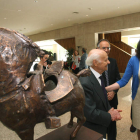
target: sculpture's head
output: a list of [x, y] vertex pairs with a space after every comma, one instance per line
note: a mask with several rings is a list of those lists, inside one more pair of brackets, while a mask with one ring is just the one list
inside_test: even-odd
[[19, 33], [18, 32], [3, 28], [0, 28], [0, 76], [0, 82], [2, 78], [4, 78], [3, 76], [9, 75], [9, 73], [10, 73], [16, 77], [20, 78], [22, 79], [26, 77], [26, 75], [30, 69], [31, 66], [33, 62], [40, 54], [41, 53], [40, 48], [27, 37]]

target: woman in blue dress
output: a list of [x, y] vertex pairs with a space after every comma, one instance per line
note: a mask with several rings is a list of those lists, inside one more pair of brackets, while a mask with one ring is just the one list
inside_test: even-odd
[[133, 77], [132, 80], [132, 117], [133, 115], [132, 122], [134, 127], [138, 129], [137, 130], [138, 140], [140, 140], [140, 66], [139, 68], [140, 64], [140, 42], [139, 40], [137, 47], [136, 55], [130, 58], [130, 59], [127, 65], [125, 72], [123, 76], [120, 80], [113, 84], [107, 87], [106, 88], [107, 91], [111, 91], [117, 89], [118, 89], [125, 86], [127, 84], [131, 77]]

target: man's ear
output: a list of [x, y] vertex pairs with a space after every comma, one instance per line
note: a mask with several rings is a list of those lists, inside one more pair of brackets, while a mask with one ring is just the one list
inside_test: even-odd
[[93, 60], [93, 65], [96, 66], [98, 65], [98, 61], [96, 60], [97, 59]]

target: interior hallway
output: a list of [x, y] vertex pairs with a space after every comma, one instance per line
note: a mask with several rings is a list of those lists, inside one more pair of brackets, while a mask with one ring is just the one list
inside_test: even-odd
[[[130, 129], [131, 122], [130, 117], [131, 99], [131, 80], [126, 86], [119, 90], [118, 94], [119, 100], [119, 104], [118, 109], [122, 109], [124, 111], [121, 114], [123, 118], [122, 119], [122, 120], [117, 122], [117, 129], [118, 131], [117, 140], [137, 140], [137, 135], [135, 131], [135, 133], [131, 133], [129, 129]], [[0, 140], [20, 140], [16, 133], [12, 131], [7, 128], [1, 123], [0, 124]], [[52, 129], [46, 129], [44, 123], [41, 123], [36, 125], [35, 130], [34, 138], [36, 139], [54, 130]], [[67, 123], [68, 123], [70, 117], [70, 113], [66, 113], [60, 117], [61, 119], [61, 124], [63, 125]]]

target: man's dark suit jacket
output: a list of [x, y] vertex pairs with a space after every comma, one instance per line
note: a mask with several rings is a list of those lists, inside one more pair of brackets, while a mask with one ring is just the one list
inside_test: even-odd
[[[110, 85], [121, 79], [118, 68], [116, 60], [112, 58], [108, 58], [110, 62], [110, 64], [108, 66], [108, 71], [109, 85]], [[116, 93], [113, 99], [110, 101], [109, 102], [111, 106], [111, 107], [115, 107], [116, 108], [118, 104], [118, 99], [117, 94], [118, 90], [115, 90], [115, 94]], [[105, 73], [103, 73], [104, 79], [105, 77]]]
[[79, 65], [79, 69], [80, 71], [84, 69], [88, 68], [88, 67], [85, 62], [87, 58], [87, 53], [84, 53], [81, 57], [80, 64]]
[[109, 111], [111, 107], [110, 106], [108, 100], [106, 100], [102, 89], [98, 81], [94, 75], [93, 72], [90, 76], [84, 77], [80, 77], [79, 79], [84, 90], [85, 94], [85, 101], [84, 114], [86, 118], [86, 122], [84, 123], [84, 127], [85, 126], [99, 133], [103, 134], [103, 135], [105, 139], [106, 135], [107, 128], [109, 125], [111, 121], [111, 116], [108, 112], [108, 109]]

